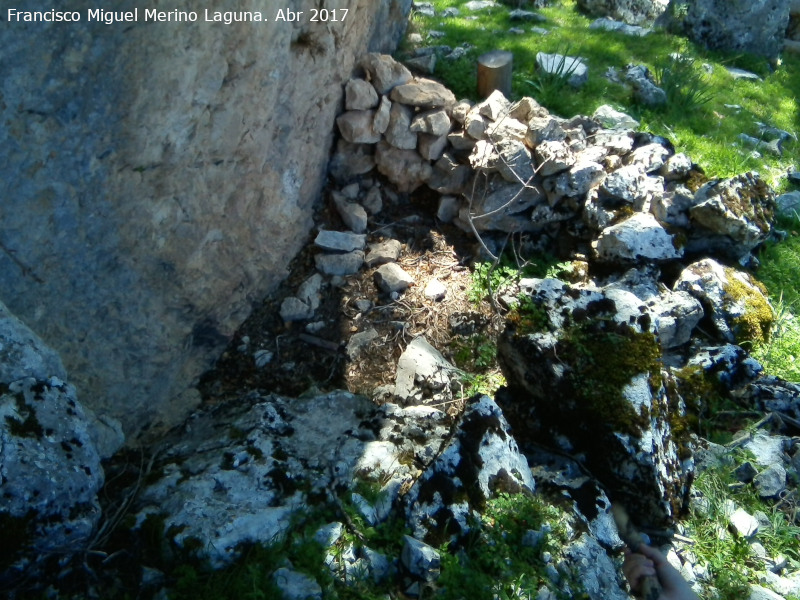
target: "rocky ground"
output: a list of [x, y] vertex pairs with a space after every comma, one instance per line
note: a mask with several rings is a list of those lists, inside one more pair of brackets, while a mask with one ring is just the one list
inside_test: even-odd
[[[9, 550], [2, 585], [34, 584], [41, 565], [105, 598], [138, 588], [138, 597], [202, 597], [218, 579], [206, 568], [239, 569], [227, 581], [263, 577], [258, 589], [289, 598], [459, 596], [459, 584], [481, 597], [628, 599], [619, 571], [621, 541], [610, 510], [612, 500], [623, 505], [699, 591], [754, 598], [792, 597], [800, 592], [796, 534], [780, 529], [790, 544], [774, 545], [775, 515], [796, 526], [800, 386], [768, 377], [743, 347], [768, 333], [775, 315], [758, 282], [743, 266], [755, 264], [751, 251], [771, 236], [778, 203], [756, 173], [708, 182], [698, 167], [662, 139], [630, 130], [630, 117], [610, 111], [560, 120], [529, 98], [513, 104], [496, 94], [476, 106], [456, 101], [442, 85], [413, 75], [388, 56], [370, 55], [363, 62], [364, 73], [347, 84], [346, 112], [337, 119], [341, 139], [332, 158], [330, 183], [312, 241], [291, 265], [285, 287], [256, 309], [201, 384], [205, 406], [152, 448], [119, 455], [104, 467], [108, 481], [95, 503], [104, 478], [96, 463], [113, 452], [98, 434], [77, 437], [68, 419], [59, 424], [41, 409], [43, 393], [52, 412], [76, 413], [75, 400], [64, 383], [4, 375], [4, 435], [21, 453], [15, 462], [34, 465], [42, 452], [55, 462], [43, 472], [59, 476], [15, 480], [11, 495], [46, 497], [72, 485], [90, 499], [74, 507], [67, 496], [42, 515], [15, 514], [5, 520], [29, 537]], [[519, 267], [539, 260], [544, 247], [560, 260], [554, 277], [512, 277], [471, 299], [474, 261], [507, 252]], [[771, 415], [743, 432], [727, 447], [704, 442], [697, 434], [702, 423], [722, 413]], [[736, 470], [734, 487], [763, 498], [773, 514], [761, 516], [741, 499], [723, 502], [700, 484], [705, 472]], [[475, 392], [473, 372], [500, 368], [507, 384], [492, 397]], [[741, 554], [717, 563], [699, 550], [710, 539], [730, 539]], [[87, 539], [78, 560], [62, 560], [58, 549], [71, 543], [77, 524]], [[272, 545], [279, 557], [247, 564], [257, 543]], [[691, 507], [717, 528], [705, 533], [684, 519]], [[9, 329], [22, 347], [33, 335], [9, 318]], [[744, 572], [745, 588], [722, 587]], [[27, 356], [48, 354], [35, 343]]]

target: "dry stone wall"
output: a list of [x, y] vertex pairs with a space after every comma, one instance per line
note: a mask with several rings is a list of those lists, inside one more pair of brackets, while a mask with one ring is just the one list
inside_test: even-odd
[[[197, 400], [192, 385], [249, 312], [252, 305], [286, 276], [286, 265], [304, 243], [311, 226], [311, 210], [323, 182], [332, 136], [330, 128], [343, 96], [342, 84], [365, 49], [391, 50], [405, 24], [411, 0], [338, 0], [327, 7], [348, 12], [344, 21], [311, 23], [311, 0], [240, 2], [236, 8], [263, 13], [271, 22], [206, 23], [202, 3], [186, 0], [180, 9], [198, 12], [197, 22], [145, 22], [140, 8], [137, 23], [87, 22], [86, 11], [96, 5], [78, 0], [70, 6], [84, 16], [79, 23], [4, 23], [0, 31], [0, 181], [4, 181], [0, 213], [0, 293], [7, 306], [60, 353], [82, 399], [95, 410], [120, 418], [128, 434], [179, 420]], [[117, 0], [103, 6], [108, 11], [134, 10], [134, 2]], [[304, 15], [294, 22], [273, 20], [279, 8]], [[52, 0], [37, 9], [62, 8]]]

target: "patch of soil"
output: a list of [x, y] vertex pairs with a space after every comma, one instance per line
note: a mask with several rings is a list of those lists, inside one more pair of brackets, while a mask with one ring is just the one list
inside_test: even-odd
[[[425, 191], [407, 199], [386, 194], [384, 210], [370, 219], [369, 244], [392, 238], [402, 242], [401, 255], [397, 262], [414, 279], [414, 284], [405, 292], [394, 298], [380, 291], [374, 283], [375, 268], [363, 267], [357, 274], [343, 278], [327, 277], [320, 307], [310, 321], [284, 323], [279, 313], [282, 300], [297, 290], [298, 286], [315, 272], [313, 238], [290, 265], [290, 274], [280, 288], [257, 306], [236, 333], [214, 367], [202, 377], [199, 387], [205, 403], [215, 403], [255, 389], [295, 397], [309, 390], [347, 389], [377, 400], [386, 399], [379, 387], [394, 384], [397, 361], [408, 343], [421, 334], [451, 362], [459, 363], [457, 354], [476, 335], [494, 341], [502, 329], [502, 317], [485, 301], [477, 305], [468, 301], [467, 292], [471, 284], [471, 272], [468, 265], [476, 251], [475, 240], [456, 227], [439, 222], [434, 216], [438, 195]], [[326, 204], [316, 217], [316, 224], [327, 229], [346, 230], [332, 206]], [[359, 352], [348, 355], [347, 344], [352, 335], [374, 329], [378, 336]], [[439, 280], [446, 289], [444, 299], [435, 300], [426, 297], [424, 291], [431, 279]], [[465, 331], [463, 323], [472, 323]]]

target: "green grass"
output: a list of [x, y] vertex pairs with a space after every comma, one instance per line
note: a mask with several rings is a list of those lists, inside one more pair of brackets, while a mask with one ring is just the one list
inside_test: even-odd
[[[458, 8], [462, 14], [453, 18], [413, 16], [409, 28], [425, 36], [431, 30], [443, 32], [445, 37], [425, 42], [455, 47], [470, 43], [470, 49], [463, 58], [453, 61], [442, 58], [437, 62], [435, 75], [460, 97], [476, 100], [477, 57], [488, 51], [498, 49], [512, 52], [514, 57], [513, 100], [527, 95], [535, 97], [537, 76], [535, 62], [537, 52], [557, 53], [569, 47], [570, 55], [584, 57], [589, 68], [588, 82], [578, 90], [570, 87], [540, 100], [555, 113], [565, 117], [591, 113], [602, 104], [611, 104], [641, 120], [643, 129], [665, 136], [702, 166], [710, 176], [726, 177], [756, 168], [773, 186], [782, 188], [787, 185], [780, 175], [800, 158], [800, 145], [796, 142], [785, 144], [782, 158], [765, 154], [759, 159], [750, 158], [750, 148], [741, 148], [736, 139], [741, 132], [759, 138], [756, 120], [787, 131], [800, 129], [798, 102], [800, 95], [800, 57], [787, 53], [774, 73], [765, 59], [744, 55], [732, 55], [709, 51], [683, 38], [658, 30], [643, 38], [587, 29], [592, 20], [577, 11], [575, 0], [563, 0], [536, 12], [548, 18], [545, 24], [512, 22], [508, 16], [510, 9], [502, 5], [490, 10], [472, 14], [462, 7], [466, 0], [433, 0], [437, 13], [448, 7]], [[604, 77], [609, 67], [615, 68], [624, 80], [624, 66], [630, 63], [644, 64], [654, 73], [662, 71], [672, 52], [687, 56], [686, 67], [677, 75], [685, 81], [683, 92], [673, 96], [672, 102], [662, 109], [652, 109], [635, 105], [628, 87]], [[756, 72], [763, 81], [734, 80], [725, 66], [734, 66]], [[690, 90], [703, 93], [686, 107], [683, 103]], [[546, 36], [529, 32], [533, 24], [551, 30]], [[512, 26], [524, 29], [529, 33], [518, 35], [507, 33]], [[739, 105], [741, 109], [730, 109], [727, 105]]]
[[787, 239], [779, 243], [770, 243], [764, 246], [759, 255], [761, 266], [757, 274], [768, 290], [778, 316], [770, 343], [755, 348], [753, 353], [756, 359], [760, 361], [768, 373], [790, 381], [800, 382], [800, 321], [795, 315], [800, 314], [800, 229], [800, 219], [784, 219], [777, 224], [788, 233]]
[[[766, 568], [763, 562], [754, 555], [747, 541], [728, 530], [728, 520], [726, 516], [726, 501], [731, 500], [750, 514], [760, 511], [768, 516], [771, 525], [760, 527], [756, 538], [765, 548], [769, 557], [784, 556], [795, 566], [800, 565], [800, 527], [792, 524], [786, 514], [760, 498], [752, 485], [737, 486], [733, 471], [736, 465], [715, 467], [702, 472], [695, 483], [695, 489], [702, 492], [706, 507], [702, 510], [694, 509], [686, 524], [688, 534], [694, 541], [691, 550], [702, 564], [706, 565], [722, 600], [737, 600], [746, 597], [749, 583], [758, 583], [758, 573]], [[747, 457], [742, 455], [736, 463], [740, 465]]]

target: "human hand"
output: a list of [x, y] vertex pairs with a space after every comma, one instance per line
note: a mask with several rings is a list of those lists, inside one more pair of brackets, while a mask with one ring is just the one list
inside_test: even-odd
[[642, 543], [635, 554], [626, 548], [623, 572], [630, 585], [632, 591], [637, 595], [641, 593], [644, 579], [648, 577], [656, 577], [662, 586], [663, 590], [658, 600], [700, 600], [677, 570], [672, 567], [661, 552]]

